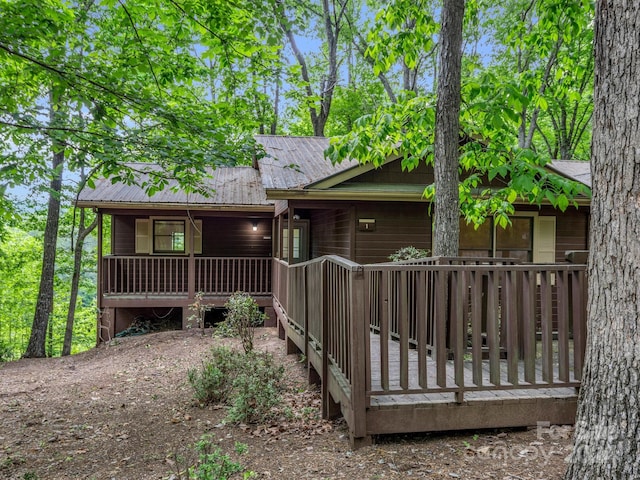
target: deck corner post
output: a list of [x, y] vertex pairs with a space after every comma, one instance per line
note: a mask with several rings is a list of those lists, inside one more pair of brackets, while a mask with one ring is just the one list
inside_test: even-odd
[[351, 402], [353, 425], [349, 426], [353, 444], [372, 441], [368, 435], [366, 422], [367, 414], [366, 378], [367, 372], [367, 360], [366, 356], [369, 324], [365, 314], [366, 286], [363, 266], [357, 266], [351, 271], [350, 294], [350, 338], [351, 376], [350, 380], [351, 386]]
[[103, 256], [103, 214], [101, 210], [97, 210], [97, 217], [97, 309], [96, 322], [97, 326], [96, 333], [96, 346], [102, 341], [101, 334], [102, 323], [103, 301], [104, 289]]
[[322, 411], [322, 419], [331, 419], [333, 403], [328, 387], [329, 379], [328, 341], [329, 331], [328, 310], [327, 306], [328, 300], [327, 272], [328, 264], [326, 260], [322, 260], [321, 265], [321, 274], [320, 285], [322, 298], [321, 303], [321, 323], [321, 354], [322, 358], [321, 385]]

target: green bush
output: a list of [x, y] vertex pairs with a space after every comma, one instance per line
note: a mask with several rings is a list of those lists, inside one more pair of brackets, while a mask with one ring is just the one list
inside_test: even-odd
[[[177, 475], [171, 477], [181, 480], [227, 480], [233, 477], [237, 473], [243, 472], [245, 468], [238, 462], [233, 461], [228, 455], [223, 453], [221, 449], [215, 445], [213, 436], [209, 435], [204, 435], [195, 445], [197, 455], [197, 459], [190, 464], [187, 468], [181, 467], [177, 464], [184, 464], [186, 460], [176, 456]], [[236, 442], [235, 447], [235, 451], [239, 456], [247, 452], [247, 445]], [[254, 478], [256, 473], [249, 471], [245, 471], [242, 477], [244, 479]]]
[[271, 417], [273, 407], [279, 405], [282, 392], [284, 388], [284, 367], [277, 365], [271, 355], [265, 352], [257, 352], [253, 351], [246, 353], [232, 350], [226, 347], [214, 347], [200, 369], [189, 370], [188, 379], [194, 390], [194, 397], [203, 404], [219, 403], [229, 406], [228, 417], [230, 421], [250, 423], [266, 421]]
[[259, 307], [253, 298], [248, 294], [241, 292], [235, 292], [224, 305], [227, 310], [224, 321], [219, 324], [218, 329], [218, 334], [225, 336], [236, 336], [240, 338], [244, 351], [249, 352], [253, 350], [254, 329], [264, 323], [266, 315], [260, 311]]
[[423, 249], [418, 249], [412, 246], [408, 246], [400, 249], [395, 252], [388, 257], [391, 261], [396, 262], [407, 260], [418, 259], [424, 258], [430, 256], [430, 251]]
[[280, 404], [281, 394], [283, 388], [284, 366], [276, 365], [272, 356], [266, 353], [251, 352], [245, 355], [247, 361], [245, 366], [235, 379], [233, 383], [233, 395], [228, 415], [229, 420], [233, 422], [256, 423], [265, 421], [271, 416], [273, 408]]
[[190, 369], [188, 372], [188, 379], [195, 392], [194, 395], [199, 402], [204, 404], [217, 403], [226, 403], [232, 388], [235, 377], [240, 370], [243, 359], [239, 352], [233, 350], [227, 347], [213, 347], [208, 357], [202, 364], [201, 369]]
[[0, 363], [9, 361], [13, 359], [13, 351], [11, 347], [0, 339]]

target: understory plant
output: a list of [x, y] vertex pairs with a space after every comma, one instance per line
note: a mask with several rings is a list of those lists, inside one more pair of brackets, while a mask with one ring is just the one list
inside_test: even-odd
[[203, 336], [205, 332], [205, 318], [206, 312], [210, 311], [213, 307], [213, 304], [206, 304], [204, 301], [204, 292], [197, 292], [194, 297], [194, 302], [188, 306], [189, 310], [194, 313], [188, 317], [188, 325], [189, 329], [194, 324], [200, 328]]
[[239, 337], [241, 341], [245, 353], [251, 352], [253, 348], [254, 331], [256, 327], [262, 325], [266, 319], [266, 315], [260, 311], [259, 306], [249, 294], [242, 292], [235, 292], [224, 305], [226, 309], [225, 320], [219, 324], [217, 330], [220, 335], [227, 336]]
[[228, 406], [228, 419], [233, 422], [256, 423], [267, 421], [273, 416], [273, 408], [280, 404], [281, 396], [284, 389], [284, 367], [276, 364], [272, 355], [266, 352], [243, 352], [226, 347], [216, 346], [198, 369], [188, 370], [188, 380], [194, 390], [194, 396], [202, 404], [220, 404]]
[[[196, 460], [190, 463], [181, 458], [176, 456], [176, 472], [171, 478], [178, 480], [226, 480], [232, 478], [238, 473], [243, 472], [242, 479], [255, 478], [255, 472], [248, 471], [238, 462], [232, 460], [230, 456], [222, 452], [222, 450], [214, 444], [215, 438], [210, 435], [204, 435], [195, 445], [196, 452], [197, 456]], [[246, 453], [248, 445], [237, 442], [235, 444], [235, 453], [239, 455]], [[186, 463], [186, 467], [180, 467]]]
[[391, 261], [396, 262], [407, 260], [419, 259], [427, 257], [431, 254], [429, 250], [421, 249], [411, 246], [400, 248], [400, 249], [388, 256]]

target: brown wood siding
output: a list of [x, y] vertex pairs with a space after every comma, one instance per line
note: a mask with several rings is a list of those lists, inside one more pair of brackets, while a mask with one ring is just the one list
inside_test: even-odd
[[[271, 233], [272, 224], [271, 219], [265, 218], [256, 219], [244, 218], [228, 218], [204, 217], [203, 222], [203, 255], [218, 257], [260, 257], [271, 256]], [[257, 222], [257, 232], [252, 230], [253, 222]]]
[[355, 178], [349, 181], [349, 183], [364, 183], [387, 184], [418, 184], [426, 186], [434, 182], [433, 172], [433, 168], [421, 162], [417, 168], [409, 172], [402, 170], [401, 160], [397, 160], [381, 167], [374, 169]]
[[[194, 216], [193, 219], [203, 219], [203, 233], [202, 238], [203, 256], [231, 257], [260, 257], [271, 256], [271, 230], [272, 224], [270, 218], [245, 218]], [[148, 216], [114, 215], [112, 223], [112, 254], [117, 255], [135, 255], [135, 218], [148, 218]], [[257, 231], [253, 231], [252, 227], [255, 221], [257, 226]]]
[[[389, 261], [388, 256], [402, 247], [411, 246], [422, 249], [431, 249], [431, 219], [428, 213], [428, 205], [419, 203], [392, 202], [394, 203], [382, 203], [358, 204], [356, 208], [356, 224], [352, 227], [356, 229], [356, 255], [355, 262], [363, 264], [385, 262]], [[357, 224], [359, 218], [375, 219], [375, 231], [359, 231]]]
[[[581, 208], [577, 210], [571, 207], [564, 212], [556, 211], [556, 262], [565, 262], [565, 255], [566, 251], [577, 250], [588, 250], [588, 226], [589, 212], [588, 208]], [[544, 214], [553, 214], [553, 210], [549, 209], [544, 211]]]
[[343, 209], [309, 210], [309, 217], [311, 221], [310, 230], [310, 258], [315, 258], [324, 255], [338, 255], [350, 259], [350, 237], [351, 225], [349, 208]]
[[135, 216], [123, 215], [113, 215], [111, 229], [112, 227], [112, 254], [117, 255], [135, 255]]

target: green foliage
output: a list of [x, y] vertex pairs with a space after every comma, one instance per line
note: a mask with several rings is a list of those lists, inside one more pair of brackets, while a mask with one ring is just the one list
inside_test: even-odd
[[248, 294], [241, 292], [235, 292], [224, 305], [227, 310], [225, 314], [225, 320], [218, 326], [219, 334], [226, 336], [236, 336], [240, 338], [245, 353], [250, 353], [253, 349], [253, 343], [255, 327], [262, 325], [266, 319], [266, 315], [262, 313], [254, 299]]
[[188, 317], [188, 323], [187, 327], [190, 328], [195, 325], [200, 327], [203, 335], [205, 331], [205, 314], [213, 308], [213, 304], [208, 304], [204, 303], [204, 292], [197, 292], [195, 295], [194, 302], [188, 306], [189, 310], [194, 313]]
[[[234, 477], [237, 473], [244, 472], [241, 478], [246, 479], [255, 477], [255, 473], [250, 471], [244, 471], [245, 469], [239, 462], [235, 461], [228, 455], [215, 445], [215, 438], [211, 435], [203, 435], [199, 441], [195, 444], [197, 458], [194, 465], [190, 465], [183, 469], [179, 468], [173, 478], [180, 480], [226, 480]], [[246, 444], [235, 442], [235, 454], [242, 455], [247, 452], [248, 448]]]
[[[42, 258], [42, 248], [41, 239], [46, 215], [40, 209], [21, 212], [20, 228], [9, 226], [0, 242], [0, 287], [3, 293], [0, 297], [0, 341], [10, 352], [7, 356], [12, 359], [19, 358], [25, 351], [29, 338], [38, 289]], [[47, 350], [50, 355], [59, 355], [62, 349], [70, 291], [70, 282], [73, 270], [73, 253], [70, 247], [69, 236], [71, 232], [72, 211], [68, 210], [62, 213], [55, 276], [54, 280], [56, 293], [53, 312], [50, 318], [51, 335]], [[96, 246], [95, 237], [89, 237], [85, 249], [78, 299], [76, 306], [72, 354], [94, 347], [96, 339], [96, 306], [95, 301], [96, 289], [95, 256], [91, 255]]]
[[194, 390], [194, 397], [203, 404], [220, 403], [228, 406], [228, 417], [230, 421], [250, 423], [267, 421], [273, 414], [273, 408], [279, 404], [283, 387], [284, 367], [277, 365], [271, 355], [265, 352], [254, 352], [243, 353], [224, 347], [214, 347], [207, 359], [203, 361], [201, 368], [189, 370], [188, 379]]
[[267, 353], [252, 352], [245, 355], [245, 362], [233, 383], [233, 394], [228, 414], [229, 420], [233, 422], [254, 423], [261, 423], [272, 418], [273, 408], [279, 405], [283, 388], [284, 367], [275, 363], [273, 356]]
[[202, 364], [201, 369], [190, 369], [188, 372], [188, 380], [194, 390], [194, 396], [201, 404], [220, 403], [227, 403], [231, 394], [234, 381], [237, 374], [241, 369], [243, 358], [239, 353], [227, 347], [213, 347], [208, 357]]
[[411, 246], [400, 248], [400, 249], [393, 253], [388, 257], [391, 261], [396, 262], [407, 260], [419, 259], [428, 257], [430, 254], [430, 250], [421, 249]]

